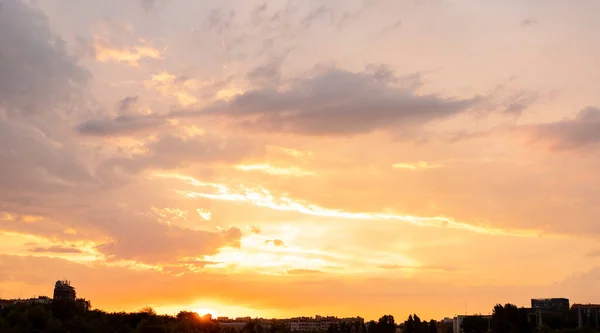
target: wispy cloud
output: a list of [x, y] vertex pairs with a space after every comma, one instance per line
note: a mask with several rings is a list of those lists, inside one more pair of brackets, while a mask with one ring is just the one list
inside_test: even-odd
[[202, 182], [190, 177], [177, 174], [158, 174], [156, 176], [180, 179], [195, 187], [205, 189], [205, 191], [177, 191], [182, 195], [189, 198], [204, 198], [218, 200], [243, 202], [258, 206], [283, 211], [290, 211], [308, 215], [315, 216], [350, 219], [373, 220], [394, 220], [412, 224], [417, 226], [446, 228], [464, 230], [481, 234], [529, 237], [537, 236], [540, 232], [533, 230], [508, 230], [482, 225], [472, 224], [456, 221], [448, 217], [441, 216], [427, 217], [369, 212], [350, 212], [338, 209], [325, 208], [314, 204], [284, 196], [276, 196], [263, 187], [249, 188], [241, 186], [236, 191], [224, 185], [213, 183]]
[[382, 269], [391, 270], [417, 270], [424, 271], [422, 270], [433, 271], [454, 271], [458, 269], [452, 267], [430, 266], [412, 266], [393, 264], [384, 264], [382, 265], [378, 265], [377, 267]]
[[285, 272], [290, 275], [298, 275], [317, 274], [321, 274], [325, 272], [319, 270], [305, 269], [292, 269]]
[[277, 146], [268, 146], [267, 149], [268, 152], [277, 152], [290, 156], [298, 158], [314, 157], [314, 153], [310, 151], [304, 151], [297, 149], [290, 148]]
[[293, 167], [287, 168], [271, 166], [270, 164], [242, 164], [234, 166], [236, 169], [244, 171], [259, 171], [264, 172], [268, 174], [275, 175], [300, 176], [309, 176], [314, 175], [314, 172], [309, 171], [305, 171], [297, 167]]
[[82, 250], [79, 249], [74, 247], [54, 246], [50, 246], [52, 247], [37, 247], [28, 249], [29, 252], [42, 253], [82, 253]]
[[415, 170], [421, 170], [432, 169], [441, 168], [444, 166], [441, 164], [436, 163], [432, 164], [428, 163], [429, 162], [419, 161], [421, 162], [411, 163], [396, 163], [391, 166], [394, 168], [400, 169]]

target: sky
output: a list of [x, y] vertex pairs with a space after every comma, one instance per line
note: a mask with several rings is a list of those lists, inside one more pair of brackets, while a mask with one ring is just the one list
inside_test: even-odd
[[0, 0], [0, 298], [50, 295], [56, 279], [68, 279], [93, 307], [109, 311], [135, 311], [150, 305], [158, 312], [173, 314], [185, 309], [227, 316], [287, 317], [314, 314], [376, 318], [388, 313], [403, 321], [412, 312], [434, 320], [465, 313], [489, 313], [497, 302], [528, 306], [532, 297], [568, 297], [572, 303], [600, 302], [600, 173], [600, 71], [599, 2], [595, 0], [238, 0]]

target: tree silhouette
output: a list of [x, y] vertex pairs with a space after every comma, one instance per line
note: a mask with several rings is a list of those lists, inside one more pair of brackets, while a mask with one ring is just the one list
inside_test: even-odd
[[461, 324], [461, 328], [464, 333], [484, 333], [488, 331], [489, 327], [489, 323], [488, 319], [484, 318], [485, 317], [478, 315], [473, 316], [469, 316], [463, 319]]
[[[536, 326], [534, 318], [532, 318], [526, 309], [518, 307], [512, 304], [505, 304], [503, 307], [501, 304], [497, 304], [493, 310], [491, 327], [494, 333], [530, 333], [534, 331]], [[554, 328], [561, 328], [559, 324]]]
[[430, 320], [429, 325], [429, 333], [438, 333], [437, 325], [435, 320]]
[[409, 315], [408, 319], [405, 322], [404, 329], [404, 333], [415, 333], [415, 323], [412, 315]]

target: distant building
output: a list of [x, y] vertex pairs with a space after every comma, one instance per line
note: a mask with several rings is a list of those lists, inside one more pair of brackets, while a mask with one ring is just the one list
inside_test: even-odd
[[364, 324], [364, 319], [360, 317], [348, 318], [340, 318], [329, 316], [325, 317], [317, 315], [315, 318], [307, 317], [303, 317], [293, 318], [289, 319], [288, 324], [290, 331], [295, 332], [308, 332], [327, 331], [330, 326], [334, 324], [346, 323], [347, 324], [353, 324], [360, 327]]
[[540, 310], [543, 311], [551, 311], [555, 312], [568, 311], [569, 309], [569, 299], [563, 298], [546, 298], [542, 299], [531, 299], [531, 308], [536, 312]]
[[585, 327], [592, 328], [600, 328], [600, 304], [573, 304], [571, 311], [575, 313], [577, 317], [578, 327], [581, 328]]
[[548, 316], [553, 317], [569, 311], [569, 299], [563, 298], [545, 298], [541, 299], [531, 299], [531, 305], [532, 313], [536, 318], [538, 328], [544, 323], [545, 318], [548, 319]]
[[454, 322], [453, 318], [450, 318], [446, 317], [440, 321], [437, 321], [436, 324], [437, 332], [440, 333], [453, 333], [453, 322]]
[[32, 304], [50, 304], [52, 300], [52, 299], [46, 296], [40, 296], [36, 298], [32, 298], [22, 301], [23, 303]]
[[454, 316], [452, 323], [452, 325], [453, 333], [461, 333], [462, 331], [461, 326], [464, 319], [470, 317], [476, 316], [481, 317], [484, 319], [488, 320], [488, 327], [491, 327], [491, 320], [492, 316], [490, 315], [459, 315], [455, 317]]
[[64, 300], [75, 301], [76, 299], [76, 295], [75, 288], [70, 285], [70, 281], [64, 280], [60, 280], [55, 283], [55, 285], [53, 299], [56, 300]]
[[15, 300], [8, 300], [0, 299], [0, 309], [16, 304], [17, 301]]

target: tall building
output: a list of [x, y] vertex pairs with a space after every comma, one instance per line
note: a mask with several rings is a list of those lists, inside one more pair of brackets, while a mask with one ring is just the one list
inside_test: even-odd
[[552, 311], [560, 312], [569, 310], [569, 299], [563, 298], [546, 298], [542, 299], [531, 299], [531, 306], [533, 310]]
[[70, 281], [64, 280], [60, 280], [55, 283], [55, 285], [53, 299], [56, 300], [66, 300], [75, 301], [76, 299], [76, 295], [75, 288], [70, 285]]
[[531, 306], [533, 315], [537, 318], [537, 327], [541, 326], [548, 317], [548, 316], [553, 317], [569, 311], [569, 299], [563, 298], [546, 298], [542, 299], [531, 299]]

